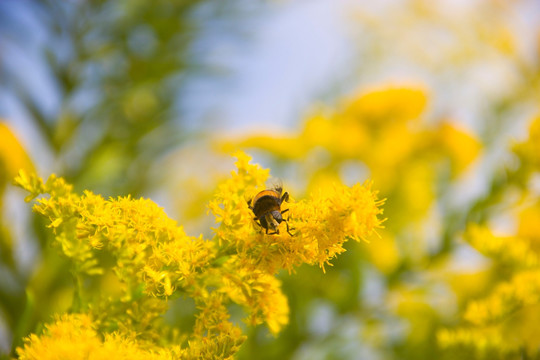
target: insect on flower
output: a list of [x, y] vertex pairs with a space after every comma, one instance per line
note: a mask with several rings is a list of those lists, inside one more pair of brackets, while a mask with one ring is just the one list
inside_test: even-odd
[[[252, 199], [248, 200], [248, 205], [255, 215], [254, 221], [260, 226], [265, 229], [266, 233], [270, 235], [279, 234], [279, 230], [278, 227], [281, 222], [285, 222], [287, 227], [287, 233], [292, 236], [294, 235], [290, 232], [288, 221], [283, 218], [282, 214], [288, 211], [288, 209], [281, 211], [281, 205], [284, 201], [288, 202], [289, 196], [288, 192], [282, 193], [283, 190], [281, 185], [277, 185], [272, 188], [261, 191]], [[269, 233], [269, 229], [274, 232]]]

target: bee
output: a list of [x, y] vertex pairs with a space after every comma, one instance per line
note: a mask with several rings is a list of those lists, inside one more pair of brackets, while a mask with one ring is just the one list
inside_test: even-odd
[[[255, 215], [254, 220], [260, 226], [265, 229], [266, 234], [272, 235], [280, 233], [278, 227], [281, 222], [285, 222], [287, 227], [287, 233], [292, 236], [293, 235], [290, 231], [288, 222], [281, 215], [288, 211], [288, 209], [281, 211], [281, 205], [284, 201], [288, 203], [289, 197], [288, 191], [282, 194], [283, 189], [281, 185], [277, 185], [272, 188], [261, 191], [252, 199], [248, 200], [248, 205]], [[269, 233], [269, 230], [274, 232]]]

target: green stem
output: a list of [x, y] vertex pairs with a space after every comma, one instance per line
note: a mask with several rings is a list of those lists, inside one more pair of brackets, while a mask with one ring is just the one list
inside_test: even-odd
[[26, 292], [26, 302], [25, 307], [22, 313], [17, 325], [14, 330], [13, 335], [13, 339], [12, 348], [13, 356], [16, 348], [22, 346], [24, 337], [26, 337], [31, 330], [30, 328], [32, 320], [32, 318], [35, 313], [35, 296], [33, 290], [27, 287]]

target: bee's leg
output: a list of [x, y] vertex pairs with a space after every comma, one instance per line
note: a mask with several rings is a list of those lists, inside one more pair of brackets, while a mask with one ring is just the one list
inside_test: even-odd
[[[286, 210], [281, 211], [281, 214], [285, 214], [284, 213], [289, 211], [289, 209], [284, 209]], [[290, 214], [291, 213], [287, 214], [289, 215], [287, 218], [287, 222], [289, 220]], [[284, 218], [283, 220], [285, 220]]]
[[258, 226], [262, 228], [262, 226], [260, 222], [259, 223], [258, 218], [254, 218], [255, 221], [254, 221]]
[[294, 228], [290, 228], [288, 222], [289, 221], [284, 220], [286, 224], [287, 232], [290, 236], [294, 236], [293, 235], [290, 231], [290, 230], [294, 230]]
[[289, 198], [289, 196], [288, 192], [286, 192], [282, 195], [281, 200], [282, 203], [283, 201], [288, 202]]

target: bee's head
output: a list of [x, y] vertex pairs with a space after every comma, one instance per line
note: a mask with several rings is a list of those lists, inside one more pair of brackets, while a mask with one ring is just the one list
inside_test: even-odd
[[272, 211], [264, 216], [266, 224], [267, 224], [269, 230], [276, 231], [278, 228], [280, 222], [281, 224], [282, 218], [281, 213], [278, 211]]

